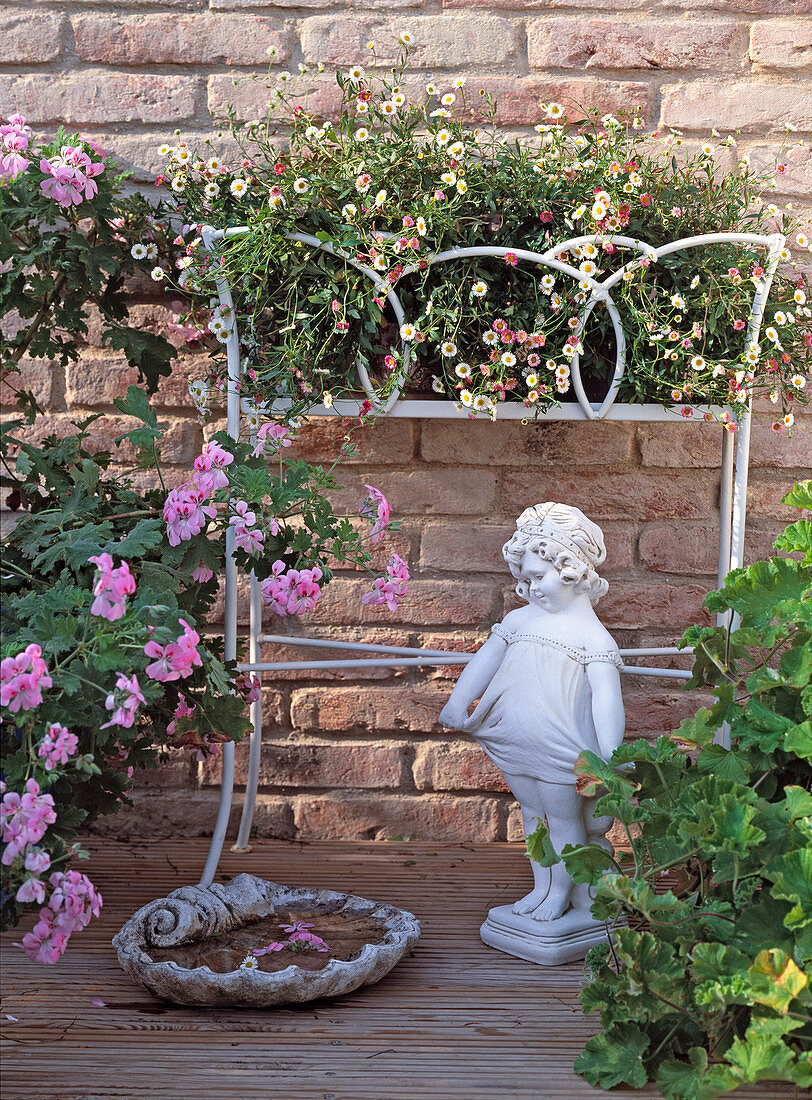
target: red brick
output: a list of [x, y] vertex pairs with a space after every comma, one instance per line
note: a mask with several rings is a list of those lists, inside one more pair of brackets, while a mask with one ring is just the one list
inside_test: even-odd
[[475, 797], [384, 795], [374, 797], [337, 793], [318, 797], [300, 797], [295, 801], [294, 816], [298, 837], [302, 839], [331, 839], [335, 838], [383, 840], [397, 836], [406, 836], [412, 840], [487, 841], [499, 839], [499, 803], [494, 799]]
[[89, 406], [110, 405], [115, 398], [123, 396], [130, 385], [138, 382], [138, 369], [129, 367], [123, 353], [112, 351], [92, 351], [88, 349], [79, 361], [69, 363], [66, 369], [66, 387], [65, 394], [68, 404]]
[[257, 7], [258, 3], [264, 8], [272, 8], [287, 9], [292, 7], [299, 8], [318, 9], [331, 8], [335, 6], [335, 0], [209, 0], [209, 5], [212, 10], [234, 10], [246, 8]]
[[[271, 95], [263, 83], [244, 78], [238, 79], [229, 75], [213, 75], [208, 78], [208, 108], [215, 118], [225, 119], [228, 107], [234, 108], [236, 119], [241, 121], [262, 118], [266, 116]], [[311, 89], [307, 101], [307, 109], [309, 113], [335, 118], [341, 101], [341, 90], [336, 83], [334, 77], [326, 74], [315, 78], [307, 77], [307, 87]]]
[[586, 19], [582, 16], [535, 19], [528, 26], [528, 47], [530, 68], [595, 68], [629, 70], [639, 69], [654, 70], [718, 68], [745, 55], [745, 43], [734, 22], [714, 20], [695, 21], [651, 19]]
[[[158, 301], [143, 302], [132, 301], [128, 303], [128, 325], [172, 341], [173, 334], [168, 326], [177, 316], [168, 304]], [[109, 326], [96, 306], [91, 304], [85, 308], [84, 318], [87, 328], [87, 333], [84, 338], [88, 344], [101, 347], [106, 345], [102, 334]], [[156, 293], [154, 282], [151, 286], [152, 294]]]
[[139, 792], [145, 791], [176, 790], [192, 789], [195, 784], [196, 765], [190, 753], [175, 749], [170, 755], [169, 759], [159, 762], [157, 767], [136, 771], [133, 781], [135, 790]]
[[[721, 459], [721, 432], [712, 425], [694, 424], [654, 424], [639, 426], [639, 438], [642, 460], [646, 466], [690, 468], [719, 467]], [[755, 416], [752, 421], [750, 462], [753, 467], [796, 468], [808, 466], [812, 446], [810, 428], [803, 422], [799, 423], [790, 436], [785, 434], [777, 435], [770, 429], [770, 418]]]
[[695, 81], [680, 85], [669, 84], [662, 87], [661, 125], [684, 129], [708, 131], [712, 129], [754, 131], [764, 130], [783, 131], [787, 122], [802, 130], [812, 129], [812, 89], [801, 83], [766, 83], [754, 80], [743, 82], [725, 82]]
[[419, 747], [413, 767], [415, 784], [419, 790], [452, 791], [474, 791], [505, 792], [509, 790], [499, 769], [478, 745], [468, 745], [460, 746], [430, 743]]
[[794, 21], [784, 20], [762, 20], [754, 23], [751, 28], [750, 47], [750, 58], [756, 64], [766, 68], [799, 70], [812, 67], [812, 24], [803, 20]]
[[[260, 787], [398, 789], [402, 784], [408, 749], [405, 744], [378, 745], [365, 742], [317, 742], [297, 740], [263, 743], [259, 777]], [[244, 786], [247, 780], [249, 747], [247, 741], [236, 746], [235, 761], [235, 782]], [[204, 765], [202, 781], [207, 784], [220, 783], [220, 766], [215, 760]]]
[[[132, 172], [135, 181], [153, 184], [155, 176], [165, 167], [165, 158], [157, 152], [164, 143], [171, 144], [173, 139], [170, 128], [152, 129], [148, 132], [115, 133], [98, 124], [91, 124], [83, 128], [83, 135], [96, 141], [104, 151], [113, 154], [121, 169]], [[238, 163], [241, 156], [238, 146], [227, 132], [220, 131], [193, 129], [184, 124], [183, 137], [192, 149], [204, 150], [206, 139], [210, 140], [217, 153], [225, 163]], [[156, 283], [151, 283], [151, 293], [155, 293]], [[212, 154], [205, 151], [206, 158]], [[147, 273], [146, 284], [150, 282]]]
[[659, 583], [625, 582], [621, 580], [611, 584], [609, 591], [598, 604], [598, 615], [607, 628], [634, 629], [646, 628], [658, 623], [671, 625], [680, 635], [688, 625], [696, 622], [708, 623], [708, 616], [702, 607], [702, 603], [711, 585], [703, 586], [694, 584], [670, 585]]
[[[351, 433], [348, 445], [352, 447], [354, 455], [341, 457], [341, 465], [363, 462], [388, 465], [401, 464], [411, 458], [413, 453], [413, 425], [409, 420], [381, 418], [371, 425]], [[348, 431], [337, 417], [313, 417], [305, 422], [293, 447], [285, 452], [287, 458], [300, 458], [312, 463], [328, 463], [338, 459]]]
[[[639, 545], [641, 564], [652, 571], [675, 574], [716, 576], [718, 564], [718, 527], [683, 523], [674, 524], [662, 523], [652, 523], [645, 527], [640, 537]], [[745, 548], [745, 563], [771, 556], [773, 542], [779, 532], [779, 526], [768, 529], [755, 528], [751, 524], [746, 527]]]
[[346, 687], [317, 687], [294, 690], [291, 701], [291, 717], [294, 728], [300, 733], [318, 733], [326, 731], [370, 732], [379, 736], [383, 733], [403, 732], [440, 733], [437, 716], [447, 700], [447, 688], [437, 689], [425, 686], [413, 687], [399, 685], [390, 687], [366, 687], [361, 691]]
[[781, 500], [799, 479], [785, 476], [777, 480], [751, 477], [748, 483], [747, 502], [748, 516], [761, 516], [778, 519], [786, 523], [797, 521], [804, 514], [797, 508], [782, 504]]
[[493, 586], [482, 583], [470, 583], [463, 587], [446, 582], [418, 579], [411, 582], [407, 596], [394, 613], [384, 606], [377, 607], [361, 603], [361, 596], [370, 589], [369, 583], [342, 578], [330, 583], [313, 611], [308, 614], [307, 621], [314, 624], [341, 624], [364, 623], [383, 625], [390, 623], [412, 623], [418, 626], [439, 625], [467, 625], [489, 620], [496, 614], [499, 605], [498, 592]]
[[574, 475], [554, 470], [510, 471], [506, 473], [503, 485], [503, 507], [512, 515], [518, 515], [522, 508], [539, 501], [557, 499], [579, 507], [592, 519], [599, 523], [605, 518], [620, 519], [650, 519], [679, 517], [700, 519], [710, 515], [712, 504], [712, 489], [706, 476], [695, 474], [668, 475], [630, 469], [620, 473], [607, 475], [585, 471]]
[[754, 171], [775, 171], [776, 158], [785, 166], [785, 171], [777, 175], [779, 192], [783, 195], [807, 199], [812, 192], [812, 159], [807, 139], [802, 146], [797, 144], [791, 145], [780, 152], [778, 141], [773, 146], [753, 145], [739, 145], [740, 154], [747, 153], [751, 161], [751, 166]]
[[[659, 7], [665, 9], [689, 9], [693, 12], [698, 10], [721, 11], [727, 16], [732, 12], [749, 12], [773, 14], [777, 12], [798, 15], [812, 11], [812, 0], [659, 0]], [[558, 8], [584, 8], [594, 12], [596, 0], [443, 0], [443, 9], [474, 9], [483, 8], [497, 10], [510, 9], [521, 15], [531, 11], [545, 11]], [[648, 14], [653, 6], [652, 0], [602, 0], [601, 11], [629, 11], [645, 9]]]
[[[88, 830], [97, 835], [115, 836], [118, 840], [127, 837], [183, 837], [206, 836], [211, 833], [217, 815], [218, 795], [213, 791], [187, 792], [180, 798], [177, 793], [148, 792], [133, 792], [133, 807], [123, 807], [119, 813], [102, 817]], [[284, 799], [261, 795], [257, 801], [255, 818], [258, 835], [288, 839], [293, 836], [293, 821], [290, 807]], [[241, 815], [241, 797], [235, 797], [229, 820], [229, 834], [235, 835]]]
[[676, 423], [651, 423], [638, 426], [638, 439], [642, 461], [645, 466], [677, 468], [718, 468], [721, 462], [722, 432], [716, 425]]
[[[159, 419], [159, 425], [167, 428], [159, 444], [162, 461], [166, 463], [191, 465], [195, 457], [199, 454], [201, 445], [199, 427], [194, 420], [169, 419]], [[133, 461], [136, 456], [135, 450], [126, 440], [117, 448], [115, 439], [138, 425], [131, 417], [106, 415], [91, 425], [88, 431], [88, 445], [92, 448], [97, 448], [110, 451], [118, 461]]]
[[[138, 383], [138, 368], [128, 366], [123, 355], [113, 351], [92, 351], [87, 349], [79, 361], [67, 365], [65, 398], [71, 405], [99, 406], [110, 405], [116, 397], [125, 395], [129, 386]], [[205, 374], [208, 360], [201, 356], [182, 355], [173, 365], [171, 376], [161, 378], [158, 391], [149, 398], [154, 407], [193, 409], [193, 404], [188, 389], [188, 382]]]
[[54, 372], [58, 369], [55, 362], [45, 359], [34, 359], [24, 356], [20, 361], [14, 371], [7, 370], [0, 382], [0, 405], [16, 407], [16, 390], [29, 390], [41, 406], [46, 407], [51, 399]]
[[663, 8], [685, 9], [692, 13], [699, 10], [720, 11], [728, 16], [733, 12], [750, 12], [754, 13], [803, 15], [812, 12], [812, 0], [660, 0]]
[[[491, 67], [513, 61], [516, 56], [516, 30], [506, 19], [488, 15], [464, 16], [432, 15], [409, 19], [409, 31], [415, 39], [409, 64], [422, 68], [440, 67], [444, 69], [468, 66], [485, 65]], [[345, 15], [314, 16], [304, 21], [301, 32], [302, 52], [307, 63], [321, 62], [327, 66], [363, 63], [370, 55], [366, 45], [370, 41], [375, 42], [378, 62], [394, 61], [398, 39], [404, 28], [402, 18], [360, 18], [349, 13]]]
[[492, 76], [487, 74], [469, 81], [469, 105], [475, 110], [479, 110], [479, 101], [473, 98], [481, 87], [495, 99], [497, 121], [503, 125], [528, 125], [540, 122], [545, 117], [541, 104], [553, 101], [563, 104], [568, 120], [582, 119], [585, 110], [596, 108], [603, 113], [635, 108], [646, 118], [650, 117], [653, 101], [653, 87], [643, 82], [589, 78], [585, 79], [544, 76], [516, 77]]
[[[125, 465], [135, 461], [136, 452], [126, 440], [118, 448], [115, 443], [116, 438], [136, 426], [136, 422], [130, 417], [106, 415], [91, 425], [88, 431], [86, 446], [91, 450], [107, 450], [112, 454], [115, 461]], [[161, 444], [163, 462], [190, 464], [199, 452], [199, 430], [195, 421], [172, 419], [158, 421], [167, 428]], [[62, 438], [76, 432], [70, 416], [52, 415], [38, 418], [34, 425], [19, 434], [28, 442], [38, 442], [52, 433]], [[153, 479], [155, 474], [151, 471], [146, 471], [148, 478]]]
[[26, 11], [6, 12], [0, 13], [0, 41], [2, 41], [2, 63], [7, 64], [40, 63], [52, 60], [60, 54], [65, 21], [61, 15], [38, 11], [35, 16], [36, 20], [35, 31], [32, 27], [32, 13]]
[[420, 567], [467, 573], [502, 572], [506, 567], [500, 550], [515, 530], [515, 525], [496, 525], [444, 524], [434, 523], [427, 526], [421, 542]]
[[461, 421], [443, 422], [427, 421], [422, 424], [420, 454], [425, 461], [432, 462], [483, 465], [519, 465], [525, 462], [536, 465], [560, 463], [570, 466], [606, 466], [628, 462], [631, 454], [632, 433], [629, 425], [617, 423], [572, 423], [564, 421], [524, 425], [520, 423], [504, 421], [495, 423]]
[[[207, 0], [110, 0], [107, 7], [146, 8], [155, 7], [194, 10], [202, 9]], [[74, 6], [80, 6], [84, 4], [98, 6], [98, 0], [74, 0]]]
[[140, 65], [149, 63], [210, 64], [218, 61], [237, 65], [267, 62], [268, 49], [275, 49], [274, 61], [281, 64], [289, 58], [291, 51], [291, 34], [279, 26], [278, 20], [255, 15], [222, 16], [169, 14], [116, 16], [108, 13], [72, 16], [78, 56], [84, 60], [111, 64]]
[[30, 123], [61, 122], [75, 124], [111, 122], [167, 122], [189, 118], [194, 114], [199, 81], [193, 76], [118, 73], [113, 71], [87, 69], [78, 74], [59, 74], [16, 76], [5, 76], [0, 85], [0, 115], [7, 117], [16, 110], [26, 115]]
[[[624, 701], [626, 716], [626, 740], [632, 740], [638, 737], [663, 735], [675, 731], [683, 720], [694, 715], [700, 707], [710, 705], [713, 700], [704, 692], [694, 692], [678, 694], [665, 691], [655, 694], [640, 694], [634, 695], [624, 691]], [[624, 679], [624, 690], [628, 685], [628, 681], [633, 678], [627, 675]]]
[[409, 515], [421, 517], [429, 515], [477, 515], [489, 512], [494, 506], [496, 495], [496, 473], [476, 468], [438, 470], [434, 467], [418, 466], [407, 469], [388, 468], [377, 465], [367, 470], [353, 470], [351, 477], [339, 470], [337, 475], [343, 482], [343, 487], [328, 494], [337, 511], [350, 515], [357, 514], [358, 504], [365, 492], [364, 485], [369, 483], [380, 489], [387, 497], [393, 509], [393, 518], [398, 519]]

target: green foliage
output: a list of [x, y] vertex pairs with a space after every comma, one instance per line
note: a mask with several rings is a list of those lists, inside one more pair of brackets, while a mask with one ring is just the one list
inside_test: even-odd
[[[152, 766], [170, 750], [184, 748], [204, 756], [223, 741], [239, 739], [248, 728], [247, 712], [233, 665], [223, 665], [221, 639], [204, 640], [198, 648], [203, 663], [184, 678], [159, 684], [146, 673], [145, 643], [152, 637], [161, 644], [175, 640], [182, 630], [179, 619], [204, 625], [217, 581], [196, 585], [189, 575], [205, 552], [216, 576], [223, 571], [223, 541], [199, 537], [181, 548], [170, 547], [159, 508], [162, 494], [135, 490], [126, 479], [108, 476], [109, 454], [93, 454], [85, 448], [87, 422], [73, 436], [46, 438], [39, 446], [20, 442], [15, 492], [23, 509], [3, 550], [2, 658], [16, 656], [32, 642], [40, 646], [53, 683], [37, 708], [4, 714], [0, 732], [4, 778], [10, 790], [21, 792], [31, 777], [53, 797], [58, 816], [41, 841], [55, 870], [69, 860], [77, 829], [127, 803], [133, 772]], [[96, 568], [88, 558], [108, 552], [117, 566], [126, 560], [137, 585], [122, 618], [113, 623], [91, 613]], [[111, 700], [120, 674], [137, 677], [144, 697], [131, 727], [111, 723]], [[66, 762], [48, 771], [37, 750], [50, 723], [58, 722], [79, 738], [77, 749]], [[131, 433], [137, 443], [146, 431], [150, 440], [161, 430], [143, 392], [132, 386], [119, 408], [142, 422]], [[15, 892], [27, 874], [19, 857], [3, 869], [3, 926], [17, 922], [25, 905], [15, 900]], [[176, 711], [182, 694], [191, 715], [177, 720]], [[190, 551], [194, 563], [181, 568]]]
[[[622, 318], [627, 347], [622, 399], [682, 405], [688, 415], [697, 404], [728, 406], [727, 417], [738, 417], [742, 387], [775, 395], [783, 415], [774, 425], [780, 432], [805, 394], [808, 279], [802, 268], [779, 271], [767, 302], [760, 347], [748, 352], [746, 320], [765, 271], [765, 252], [729, 242], [673, 252], [653, 263], [626, 245], [624, 237], [655, 245], [725, 229], [744, 233], [794, 232], [797, 221], [760, 197], [776, 179], [777, 165], [722, 167], [734, 138], [702, 146], [690, 155], [675, 134], [651, 134], [631, 112], [614, 115], [551, 102], [533, 134], [518, 138], [498, 127], [496, 105], [484, 89], [425, 85], [409, 70], [409, 44], [399, 44], [393, 66], [379, 64], [373, 49], [363, 70], [337, 75], [341, 106], [329, 122], [318, 116], [312, 100], [316, 73], [268, 75], [269, 101], [266, 116], [241, 126], [230, 112], [231, 132], [243, 156], [211, 168], [211, 149], [196, 151], [185, 139], [168, 141], [163, 174], [186, 221], [205, 221], [219, 228], [247, 226], [250, 232], [218, 241], [213, 259], [194, 229], [187, 234], [183, 288], [206, 306], [224, 272], [232, 288], [242, 351], [253, 370], [242, 391], [245, 396], [279, 394], [300, 413], [321, 400], [357, 394], [365, 371], [383, 400], [408, 375], [412, 386], [457, 401], [474, 415], [497, 417], [503, 400], [524, 402], [528, 416], [574, 398], [570, 369], [575, 338], [587, 393], [602, 397], [616, 367], [615, 335], [609, 310], [587, 306], [591, 278], [616, 276], [612, 294]], [[434, 265], [426, 255], [483, 246], [548, 255], [582, 233], [602, 239], [561, 253], [570, 270], [553, 270], [516, 256], [460, 256]], [[403, 330], [388, 300], [395, 287], [409, 329]], [[225, 378], [225, 357], [220, 354], [214, 371]]]
[[[92, 309], [97, 309], [104, 326], [102, 335], [106, 345], [123, 351], [130, 365], [138, 369], [140, 380], [153, 392], [161, 376], [169, 374], [176, 351], [167, 340], [127, 325], [130, 295], [125, 283], [139, 269], [130, 252], [131, 241], [147, 235], [166, 249], [166, 241], [159, 224], [160, 211], [140, 195], [125, 195], [122, 185], [127, 175], [118, 172], [115, 161], [75, 135], [60, 129], [53, 142], [28, 149], [29, 167], [0, 186], [0, 317], [16, 312], [23, 322], [18, 331], [0, 342], [0, 373], [13, 391], [17, 364], [25, 357], [53, 359], [64, 365], [79, 358], [81, 341], [87, 334]], [[39, 168], [40, 158], [58, 157], [64, 145], [76, 148], [96, 162], [104, 161], [104, 171], [93, 180], [98, 192], [74, 205], [59, 205], [41, 191], [40, 183], [47, 178]], [[17, 389], [19, 407], [31, 419], [37, 410], [32, 394]]]
[[[599, 795], [598, 810], [640, 823], [633, 845], [634, 869], [606, 868], [606, 853], [590, 844], [561, 855], [575, 880], [593, 884], [595, 917], [614, 923], [623, 915], [629, 925], [612, 931], [613, 948], [590, 958], [583, 998], [584, 1012], [599, 1011], [604, 1031], [588, 1042], [575, 1067], [592, 1084], [606, 1089], [624, 1083], [637, 1088], [654, 1078], [667, 1100], [708, 1100], [745, 1084], [775, 1080], [808, 1088], [812, 1082], [812, 732], [812, 652], [810, 622], [812, 575], [802, 522], [791, 525], [775, 545], [802, 558], [779, 557], [731, 572], [721, 590], [708, 596], [706, 606], [715, 613], [735, 613], [741, 618], [735, 627], [690, 628], [683, 641], [696, 647], [692, 682], [710, 688], [717, 701], [684, 722], [674, 737], [620, 746], [608, 764], [585, 752], [576, 766], [586, 793]], [[783, 502], [806, 508], [812, 503], [809, 481], [793, 488]], [[729, 724], [731, 742], [729, 750], [712, 739], [723, 723]]]

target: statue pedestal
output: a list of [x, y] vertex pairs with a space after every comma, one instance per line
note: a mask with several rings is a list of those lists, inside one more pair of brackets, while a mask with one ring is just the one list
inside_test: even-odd
[[582, 959], [593, 945], [607, 942], [606, 924], [595, 921], [588, 912], [578, 909], [571, 909], [561, 917], [553, 921], [536, 921], [527, 916], [514, 914], [510, 905], [503, 905], [489, 910], [488, 916], [479, 931], [484, 943], [501, 951], [534, 963], [549, 966], [559, 965]]

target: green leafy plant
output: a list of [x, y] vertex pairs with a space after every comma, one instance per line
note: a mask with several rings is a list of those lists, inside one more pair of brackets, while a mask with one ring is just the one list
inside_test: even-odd
[[[293, 440], [292, 428], [266, 424], [242, 443], [220, 432], [205, 445], [188, 482], [167, 494], [161, 473], [160, 446], [164, 430], [142, 389], [132, 385], [116, 407], [137, 424], [120, 438], [136, 448], [143, 465], [154, 470], [161, 487], [136, 491], [126, 477], [108, 477], [111, 454], [91, 452], [86, 441], [96, 415], [77, 425], [77, 434], [31, 444], [6, 431], [0, 450], [13, 490], [9, 502], [23, 513], [4, 547], [2, 623], [2, 758], [2, 923], [14, 925], [28, 906], [46, 904], [21, 946], [38, 962], [55, 963], [70, 937], [101, 905], [89, 879], [69, 869], [72, 858], [83, 854], [74, 840], [78, 828], [127, 802], [135, 770], [151, 765], [170, 749], [188, 749], [201, 761], [248, 729], [245, 702], [259, 697], [259, 682], [225, 661], [221, 637], [200, 638], [224, 568], [229, 538], [238, 563], [256, 571], [265, 601], [276, 615], [299, 615], [315, 606], [337, 563], [348, 561], [372, 572], [370, 546], [392, 527], [388, 501], [370, 485], [359, 517], [373, 521], [367, 533], [331, 507], [327, 494], [338, 487], [330, 470], [281, 457]], [[406, 593], [407, 565], [394, 554], [386, 571], [363, 601], [394, 608]]]
[[[0, 128], [10, 152], [0, 160], [0, 317], [19, 316], [19, 322], [0, 343], [0, 373], [11, 390], [18, 366], [25, 357], [46, 358], [64, 364], [79, 357], [81, 337], [87, 335], [91, 308], [96, 307], [103, 323], [102, 337], [108, 346], [121, 350], [152, 392], [161, 376], [168, 374], [176, 351], [167, 340], [127, 324], [129, 297], [125, 281], [140, 270], [126, 242], [134, 237], [148, 241], [143, 253], [156, 259], [167, 250], [160, 210], [139, 195], [126, 195], [122, 186], [128, 175], [117, 170], [116, 162], [95, 144], [61, 128], [52, 142], [38, 144], [22, 116], [16, 115]], [[35, 411], [32, 394], [21, 388], [17, 391], [20, 407]]]
[[[573, 397], [571, 367], [577, 355], [588, 394], [602, 397], [615, 368], [615, 334], [608, 308], [587, 306], [593, 279], [618, 271], [614, 293], [628, 343], [622, 399], [680, 405], [689, 417], [699, 405], [727, 406], [730, 419], [752, 393], [769, 394], [782, 410], [775, 430], [792, 425], [794, 401], [802, 400], [808, 367], [809, 289], [787, 249], [769, 301], [759, 344], [749, 345], [746, 328], [753, 296], [765, 277], [765, 252], [752, 246], [726, 244], [675, 252], [655, 262], [630, 248], [627, 237], [658, 247], [676, 239], [720, 231], [793, 233], [795, 222], [762, 196], [784, 165], [757, 173], [745, 158], [730, 172], [718, 164], [734, 136], [684, 157], [680, 135], [646, 133], [642, 122], [549, 102], [537, 127], [538, 139], [515, 139], [499, 131], [489, 95], [467, 96], [464, 77], [443, 89], [408, 72], [409, 41], [403, 40], [391, 69], [375, 64], [336, 73], [341, 98], [334, 121], [325, 121], [308, 107], [321, 71], [270, 78], [267, 117], [231, 127], [243, 155], [238, 165], [195, 149], [180, 137], [162, 148], [167, 163], [161, 174], [187, 223], [250, 227], [247, 234], [227, 238], [208, 254], [195, 228], [187, 234], [181, 284], [200, 303], [216, 292], [216, 278], [226, 275], [234, 293], [234, 312], [215, 309], [211, 330], [224, 342], [236, 317], [247, 373], [243, 394], [259, 402], [283, 396], [294, 403], [294, 413], [358, 390], [359, 380], [369, 375], [383, 398], [409, 374], [416, 388], [446, 394], [471, 414], [496, 416], [501, 400], [520, 400], [530, 415]], [[558, 255], [572, 267], [569, 274], [507, 256], [469, 257], [430, 266], [427, 255], [472, 245], [548, 253], [566, 241], [594, 234]], [[395, 287], [406, 317], [397, 318], [387, 297]], [[219, 356], [208, 381], [224, 379], [224, 358]], [[274, 138], [280, 124], [291, 128], [289, 146]], [[305, 234], [330, 247], [320, 248], [295, 236]], [[804, 250], [809, 241], [800, 233], [794, 242]]]
[[[775, 545], [788, 554], [730, 572], [723, 587], [706, 598], [709, 611], [727, 616], [727, 625], [689, 628], [682, 643], [696, 647], [691, 687], [709, 688], [717, 702], [685, 721], [673, 736], [621, 745], [607, 763], [585, 752], [576, 766], [582, 793], [599, 796], [596, 813], [616, 816], [627, 830], [629, 853], [613, 856], [593, 845], [564, 849], [561, 857], [576, 881], [589, 883], [594, 891], [593, 914], [611, 927], [610, 943], [592, 948], [587, 958], [588, 983], [581, 995], [585, 1012], [599, 1011], [603, 1032], [588, 1042], [575, 1067], [592, 1085], [641, 1087], [653, 1077], [668, 1100], [707, 1100], [746, 1083], [781, 1079], [807, 1089], [812, 1081], [812, 730], [812, 525], [803, 519], [789, 526]], [[812, 509], [812, 483], [805, 481], [783, 498], [786, 504]], [[546, 831], [541, 825], [533, 850], [544, 851]], [[720, 727], [729, 731], [730, 747], [717, 742]]]

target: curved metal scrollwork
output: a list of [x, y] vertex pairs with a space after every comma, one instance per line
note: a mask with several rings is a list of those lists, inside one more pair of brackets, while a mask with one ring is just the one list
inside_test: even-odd
[[[682, 238], [657, 248], [641, 240], [616, 234], [608, 238], [597, 235], [583, 235], [557, 244], [543, 253], [525, 249], [496, 246], [470, 246], [426, 254], [424, 258], [430, 266], [465, 258], [516, 256], [518, 260], [549, 268], [574, 279], [590, 293], [580, 313], [576, 335], [581, 336], [596, 305], [604, 304], [611, 320], [616, 340], [615, 368], [606, 396], [597, 407], [587, 398], [580, 372], [580, 355], [577, 351], [570, 361], [572, 383], [576, 398], [585, 417], [590, 420], [604, 419], [617, 398], [626, 368], [626, 342], [620, 313], [610, 293], [626, 274], [641, 264], [637, 256], [599, 280], [558, 258], [561, 254], [591, 244], [598, 247], [609, 240], [615, 247], [632, 250], [652, 263], [669, 254], [691, 248], [723, 243], [746, 244], [767, 248], [768, 254], [764, 277], [756, 282], [749, 322], [745, 336], [745, 345], [758, 340], [764, 306], [785, 242], [781, 234], [718, 233]], [[405, 311], [395, 289], [375, 271], [329, 241], [324, 242], [309, 234], [288, 233], [287, 238], [322, 250], [341, 259], [365, 275], [391, 304], [399, 326], [405, 322]], [[404, 367], [399, 383], [385, 401], [381, 400], [362, 362], [356, 364], [361, 384], [377, 413], [388, 414], [400, 398], [412, 364], [412, 354], [408, 342], [401, 341]], [[244, 226], [222, 231], [206, 226], [202, 231], [205, 248], [212, 250], [216, 241], [250, 232], [250, 227]], [[235, 321], [228, 343], [229, 360], [239, 355], [239, 338]], [[223, 306], [233, 307], [230, 289], [223, 280], [218, 286]], [[417, 271], [419, 265], [413, 262], [404, 268], [401, 279]]]

